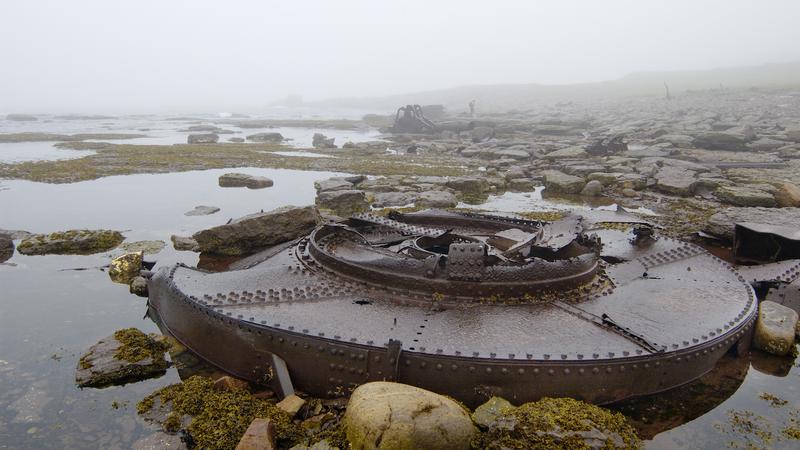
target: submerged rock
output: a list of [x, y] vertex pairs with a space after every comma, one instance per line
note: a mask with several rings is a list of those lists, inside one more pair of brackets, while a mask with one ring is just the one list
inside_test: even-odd
[[207, 133], [205, 134], [190, 134], [187, 139], [187, 144], [211, 144], [219, 142], [219, 135], [212, 133]]
[[183, 214], [186, 216], [191, 216], [210, 215], [216, 213], [220, 211], [219, 207], [212, 206], [208, 206], [200, 205], [191, 210]]
[[188, 450], [188, 445], [182, 440], [180, 435], [172, 433], [161, 432], [157, 432], [146, 437], [139, 439], [132, 444], [132, 450], [163, 450], [167, 449], [172, 450]]
[[796, 330], [798, 319], [798, 313], [792, 309], [771, 301], [762, 301], [759, 306], [759, 312], [756, 324], [753, 340], [754, 347], [772, 354], [780, 356], [788, 354], [794, 345]]
[[59, 254], [93, 254], [110, 250], [120, 245], [124, 239], [123, 235], [118, 231], [106, 230], [71, 230], [47, 234], [35, 234], [23, 240], [18, 247], [18, 251], [23, 254], [30, 255]]
[[319, 208], [331, 210], [336, 214], [343, 215], [348, 215], [369, 210], [369, 204], [363, 191], [357, 190], [336, 190], [322, 192], [316, 196], [316, 204]]
[[120, 329], [112, 335], [101, 340], [90, 348], [79, 360], [76, 375], [76, 382], [79, 387], [100, 387], [116, 384], [122, 384], [165, 374], [168, 364], [163, 355], [168, 349], [168, 345], [157, 341], [135, 328]]
[[222, 225], [198, 232], [193, 235], [193, 239], [197, 241], [197, 249], [202, 252], [224, 255], [244, 255], [254, 253], [262, 248], [294, 239], [308, 233], [316, 226], [318, 215], [316, 209], [312, 206], [303, 207], [288, 206], [271, 211], [252, 214], [235, 220], [228, 224]]
[[198, 243], [194, 238], [190, 237], [185, 237], [174, 235], [172, 235], [171, 238], [172, 243], [175, 250], [184, 251], [198, 251]]
[[477, 433], [467, 410], [450, 398], [422, 389], [402, 384], [389, 382], [372, 382], [361, 385], [352, 393], [343, 420], [344, 429], [352, 448], [362, 449], [470, 449], [470, 442]]
[[641, 444], [635, 430], [623, 415], [591, 404], [568, 398], [544, 398], [536, 402], [527, 403], [515, 408], [507, 406], [498, 411], [495, 418], [487, 422], [487, 431], [481, 434], [473, 443], [473, 448], [492, 449], [574, 448], [589, 449], [629, 449], [640, 448]]
[[9, 235], [0, 234], [0, 263], [5, 262], [13, 256], [15, 247], [13, 241]]
[[250, 189], [259, 189], [273, 186], [273, 180], [266, 177], [257, 176], [239, 173], [227, 173], [220, 176], [218, 180], [219, 187], [246, 187]]
[[139, 252], [128, 253], [115, 258], [110, 262], [108, 273], [112, 281], [122, 284], [130, 284], [133, 279], [138, 276], [142, 268], [143, 252], [139, 251]]
[[158, 253], [165, 248], [166, 244], [164, 241], [158, 240], [146, 240], [142, 241], [137, 241], [125, 243], [120, 246], [120, 249], [130, 252], [142, 252], [147, 255], [152, 255]]
[[323, 134], [319, 133], [315, 133], [312, 138], [312, 146], [315, 148], [325, 149], [326, 148], [337, 148], [334, 144], [335, 138], [328, 138]]

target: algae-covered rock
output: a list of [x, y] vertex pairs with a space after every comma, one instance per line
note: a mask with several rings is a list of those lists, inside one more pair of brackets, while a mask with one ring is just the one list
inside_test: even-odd
[[18, 247], [18, 251], [23, 254], [30, 255], [59, 254], [92, 254], [110, 250], [120, 245], [124, 239], [123, 235], [118, 231], [106, 230], [68, 230], [70, 231], [57, 232], [49, 234], [35, 234], [23, 240]]
[[635, 430], [623, 415], [591, 404], [568, 398], [544, 398], [539, 401], [524, 404], [516, 408], [506, 409], [504, 423], [514, 423], [513, 428], [497, 427], [481, 434], [473, 442], [473, 448], [490, 449], [548, 449], [555, 448], [578, 449], [631, 449], [640, 448], [641, 444]]
[[227, 173], [222, 175], [218, 179], [218, 185], [221, 187], [245, 187], [249, 189], [259, 189], [273, 186], [274, 181], [266, 177], [257, 176], [239, 173]]
[[284, 137], [280, 133], [274, 132], [263, 132], [246, 136], [247, 140], [252, 142], [267, 143], [279, 143], [283, 141]]
[[470, 418], [469, 412], [452, 399], [416, 387], [390, 382], [372, 382], [360, 386], [352, 393], [342, 422], [352, 449], [467, 449], [477, 431]]
[[487, 429], [491, 430], [500, 428], [505, 429], [512, 429], [517, 422], [512, 413], [515, 408], [512, 404], [503, 398], [494, 396], [486, 402], [478, 407], [472, 414], [472, 418], [475, 423], [483, 429]]
[[167, 344], [157, 341], [135, 328], [121, 329], [112, 335], [101, 340], [90, 348], [79, 360], [76, 375], [76, 382], [79, 387], [99, 387], [130, 382], [165, 374], [168, 365], [164, 355], [168, 348]]
[[327, 191], [319, 193], [316, 198], [316, 203], [319, 208], [331, 210], [336, 214], [345, 215], [367, 211], [369, 208], [369, 203], [364, 192], [359, 190], [337, 190], [333, 191]]
[[772, 194], [761, 189], [748, 186], [719, 186], [714, 193], [717, 198], [721, 201], [735, 206], [748, 207], [772, 207], [776, 206], [776, 200]]
[[205, 133], [203, 134], [190, 134], [187, 138], [187, 144], [211, 144], [219, 142], [219, 136], [214, 133]]
[[291, 240], [308, 233], [316, 226], [318, 215], [316, 209], [312, 206], [303, 207], [288, 206], [270, 211], [249, 215], [235, 220], [228, 224], [222, 225], [198, 232], [193, 235], [193, 239], [197, 242], [197, 250], [213, 254], [228, 255], [244, 255], [254, 253], [262, 248]]
[[786, 355], [793, 348], [798, 320], [798, 313], [787, 307], [771, 301], [762, 301], [759, 306], [759, 312], [754, 333], [753, 342], [755, 348], [780, 356]]
[[9, 235], [0, 234], [0, 263], [5, 262], [13, 256], [15, 247], [13, 241]]
[[138, 276], [142, 268], [143, 252], [139, 251], [140, 252], [128, 253], [113, 259], [109, 266], [108, 274], [112, 281], [122, 284], [130, 284], [133, 279]]
[[158, 253], [165, 248], [166, 244], [163, 240], [144, 240], [142, 241], [126, 242], [120, 246], [120, 249], [127, 252], [142, 252], [146, 255], [152, 255]]
[[288, 415], [267, 401], [255, 397], [244, 389], [218, 390], [211, 379], [199, 376], [193, 376], [180, 383], [171, 385], [155, 391], [137, 404], [137, 412], [147, 420], [162, 422], [171, 414], [192, 419], [183, 421], [180, 426], [188, 433], [197, 448], [208, 449], [232, 449], [236, 447], [255, 418], [266, 418], [274, 425], [276, 444], [281, 448], [285, 448], [301, 441], [304, 437]]
[[144, 277], [140, 276], [136, 276], [131, 280], [129, 287], [129, 293], [142, 297], [148, 297], [148, 288], [147, 281]]

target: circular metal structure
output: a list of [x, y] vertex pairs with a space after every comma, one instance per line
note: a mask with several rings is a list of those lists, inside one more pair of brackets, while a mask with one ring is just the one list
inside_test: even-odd
[[566, 396], [601, 404], [661, 391], [692, 381], [712, 368], [718, 359], [739, 341], [748, 342], [758, 305], [753, 289], [730, 265], [692, 244], [658, 236], [650, 225], [624, 212], [594, 211], [548, 223], [519, 218], [431, 210], [385, 217], [366, 214], [317, 227], [308, 237], [263, 251], [249, 267], [214, 274], [180, 265], [157, 271], [149, 281], [151, 316], [168, 332], [205, 360], [239, 377], [255, 382], [280, 386], [288, 384], [319, 397], [343, 396], [360, 384], [380, 379], [407, 383], [452, 396], [473, 406], [497, 394], [517, 404], [547, 396]]

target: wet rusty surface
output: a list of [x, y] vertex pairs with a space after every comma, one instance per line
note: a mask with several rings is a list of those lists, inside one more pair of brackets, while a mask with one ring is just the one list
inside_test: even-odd
[[569, 217], [551, 224], [511, 217], [428, 211], [384, 217], [363, 215], [317, 228], [309, 237], [270, 252], [248, 268], [213, 274], [183, 266], [160, 269], [149, 282], [151, 312], [161, 326], [206, 360], [238, 376], [266, 384], [271, 383], [270, 357], [274, 354], [285, 360], [296, 388], [325, 398], [345, 395], [358, 384], [375, 380], [396, 380], [451, 395], [474, 406], [490, 395], [500, 395], [514, 402], [534, 400], [542, 396], [566, 396], [601, 403], [662, 391], [688, 382], [707, 372], [752, 327], [757, 305], [752, 286], [733, 267], [696, 246], [643, 230], [648, 225], [618, 212]]

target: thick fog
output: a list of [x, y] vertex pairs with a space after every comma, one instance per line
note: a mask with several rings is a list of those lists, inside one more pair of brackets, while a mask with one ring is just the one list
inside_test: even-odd
[[561, 1], [557, 2], [387, 1], [208, 1], [6, 0], [0, 9], [0, 112], [120, 112], [205, 109], [226, 110], [257, 108], [288, 95], [300, 95], [307, 100], [347, 96], [377, 96], [474, 84], [525, 83], [571, 83], [614, 79], [632, 72], [701, 69], [800, 60], [800, 1]]

